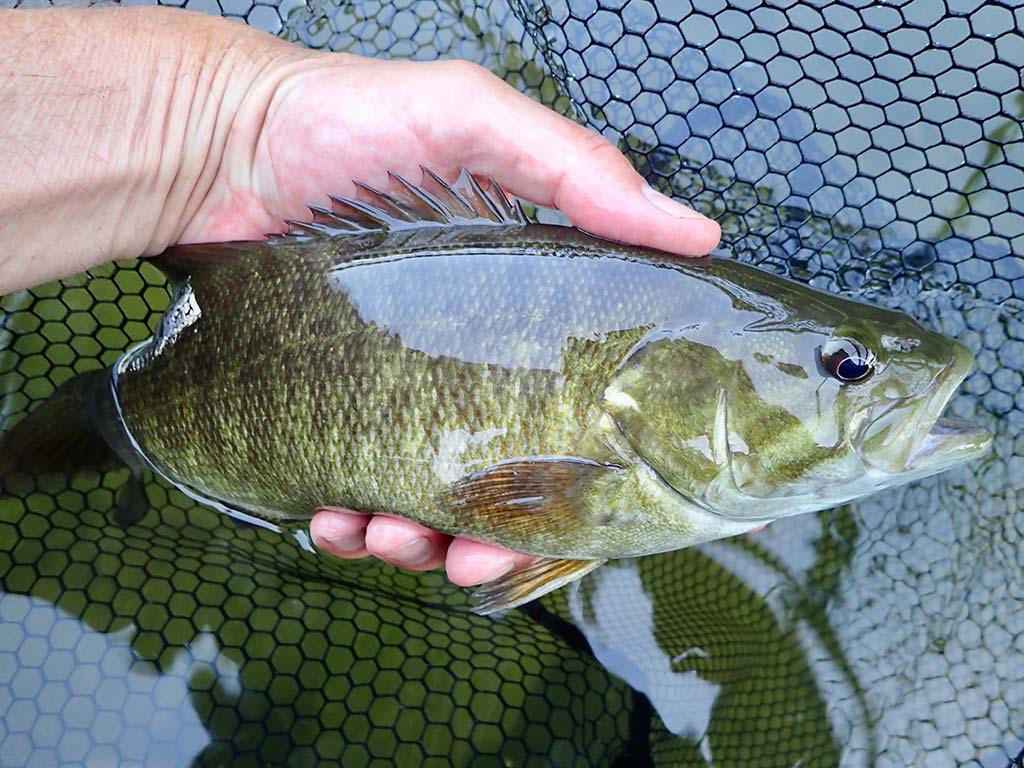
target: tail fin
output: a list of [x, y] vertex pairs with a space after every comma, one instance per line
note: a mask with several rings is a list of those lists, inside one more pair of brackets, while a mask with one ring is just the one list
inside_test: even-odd
[[82, 374], [61, 385], [49, 399], [0, 438], [0, 495], [12, 491], [9, 481], [17, 472], [33, 476], [54, 473], [71, 475], [84, 471], [105, 472], [123, 465], [109, 445], [104, 441], [95, 427], [96, 420], [111, 412], [109, 371], [97, 370]]

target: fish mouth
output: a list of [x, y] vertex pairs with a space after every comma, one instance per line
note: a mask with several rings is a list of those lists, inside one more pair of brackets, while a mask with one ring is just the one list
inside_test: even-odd
[[964, 346], [957, 344], [950, 362], [935, 376], [935, 393], [918, 407], [910, 411], [898, 403], [888, 403], [881, 414], [862, 428], [857, 452], [865, 464], [893, 475], [927, 476], [983, 456], [991, 449], [993, 437], [987, 429], [963, 420], [940, 416], [973, 365], [973, 356]]
[[990, 450], [993, 440], [992, 435], [987, 429], [963, 420], [950, 418], [939, 418], [908, 458], [905, 470], [912, 471], [927, 469], [936, 471], [981, 457]]

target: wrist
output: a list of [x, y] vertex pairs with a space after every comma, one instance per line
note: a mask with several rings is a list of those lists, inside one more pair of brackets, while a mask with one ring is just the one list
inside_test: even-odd
[[259, 101], [260, 90], [272, 89], [272, 73], [302, 50], [234, 22], [176, 10], [128, 8], [105, 10], [0, 11], [6, 41], [0, 43], [0, 101], [6, 106], [0, 116], [0, 226], [0, 294], [78, 271], [109, 260], [155, 253], [177, 240], [224, 168], [225, 146], [246, 139], [237, 119], [243, 104]]
[[[170, 44], [168, 71], [159, 73], [165, 90], [160, 114], [150, 115], [151, 149], [142, 160], [138, 177], [160, 203], [149, 240], [131, 255], [152, 255], [179, 241], [234, 239], [262, 235], [265, 229], [247, 227], [245, 220], [252, 213], [244, 203], [247, 193], [255, 201], [263, 198], [253, 167], [257, 145], [278, 85], [310, 60], [323, 57], [233, 21], [173, 11], [164, 11], [181, 25], [181, 35]], [[222, 203], [226, 206], [219, 218], [209, 216]]]

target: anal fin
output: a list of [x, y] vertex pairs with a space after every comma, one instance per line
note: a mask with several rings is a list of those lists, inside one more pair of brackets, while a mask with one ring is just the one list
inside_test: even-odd
[[474, 608], [474, 612], [480, 615], [488, 615], [524, 604], [580, 578], [604, 564], [606, 560], [544, 558], [523, 569], [485, 584], [473, 595], [479, 602]]

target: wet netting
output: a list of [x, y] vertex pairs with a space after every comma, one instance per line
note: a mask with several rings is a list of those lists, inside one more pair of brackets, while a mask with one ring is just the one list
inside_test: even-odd
[[[952, 410], [995, 431], [995, 452], [978, 464], [831, 512], [785, 519], [760, 533], [598, 569], [581, 584], [497, 620], [470, 615], [468, 597], [436, 573], [416, 576], [375, 562], [329, 563], [270, 531], [242, 527], [153, 480], [149, 493], [159, 508], [125, 530], [110, 521], [126, 471], [63, 482], [39, 479], [34, 490], [0, 505], [0, 765], [540, 766], [1018, 766], [1024, 740], [1024, 278], [1023, 7], [1018, 3], [945, 0], [811, 2], [695, 0], [319, 1], [190, 0], [185, 7], [234, 17], [303, 45], [382, 57], [461, 57], [480, 62], [526, 93], [614, 140], [652, 183], [722, 222], [725, 253], [837, 292], [897, 306], [970, 346], [978, 360]], [[109, 366], [130, 345], [148, 336], [169, 299], [162, 275], [149, 265], [130, 264], [5, 297], [0, 305], [0, 427], [13, 425], [74, 373]]]

